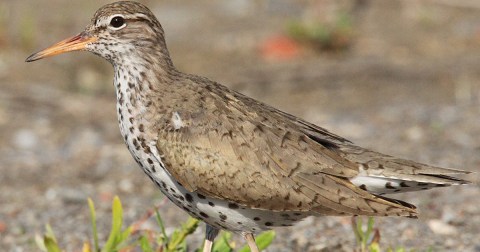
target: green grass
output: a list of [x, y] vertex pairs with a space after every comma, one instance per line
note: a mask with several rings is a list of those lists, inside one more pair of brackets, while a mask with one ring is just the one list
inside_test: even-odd
[[[92, 237], [91, 241], [84, 242], [81, 252], [111, 252], [115, 251], [124, 252], [136, 251], [151, 252], [173, 252], [202, 251], [201, 247], [194, 249], [189, 247], [187, 243], [187, 238], [198, 228], [200, 221], [191, 217], [183, 223], [169, 235], [166, 233], [162, 218], [157, 209], [146, 217], [146, 220], [154, 214], [157, 223], [159, 227], [159, 231], [141, 229], [134, 224], [124, 228], [123, 217], [123, 209], [119, 197], [114, 197], [112, 204], [112, 216], [110, 232], [106, 241], [102, 243], [99, 240], [95, 208], [92, 200], [88, 198], [88, 203], [91, 219]], [[47, 224], [45, 233], [42, 237], [38, 235], [35, 238], [36, 243], [40, 250], [46, 252], [60, 252], [65, 250], [61, 249], [57, 239], [51, 227]], [[232, 234], [223, 231], [216, 240], [213, 246], [215, 252], [233, 252], [236, 248], [235, 244], [232, 240]], [[261, 251], [266, 248], [272, 243], [275, 236], [274, 231], [268, 231], [257, 236], [256, 242]], [[244, 252], [248, 252], [249, 248], [244, 246], [235, 251]]]
[[[408, 249], [402, 246], [390, 247], [383, 249], [380, 244], [380, 232], [378, 228], [374, 228], [374, 218], [369, 216], [366, 225], [363, 224], [362, 218], [356, 217], [352, 219], [352, 228], [356, 241], [356, 250], [354, 251], [361, 252], [416, 252], [420, 250]], [[425, 251], [430, 252], [434, 249], [430, 248]]]
[[[111, 228], [107, 240], [100, 243], [97, 227], [97, 223], [95, 207], [92, 200], [88, 198], [88, 203], [91, 219], [92, 236], [91, 241], [85, 241], [83, 245], [82, 252], [111, 252], [115, 251], [124, 252], [136, 251], [149, 252], [179, 252], [194, 251], [198, 252], [202, 251], [203, 245], [198, 248], [192, 248], [187, 243], [188, 237], [198, 228], [200, 221], [191, 217], [174, 230], [171, 234], [167, 234], [162, 218], [157, 209], [148, 213], [141, 221], [124, 228], [123, 217], [123, 210], [121, 202], [118, 197], [114, 197], [112, 204], [112, 213]], [[362, 223], [364, 219], [357, 217], [352, 218], [352, 229], [356, 244], [355, 252], [416, 252], [420, 250], [410, 249], [400, 246], [383, 248], [380, 244], [380, 233], [379, 229], [374, 227], [374, 217], [368, 217], [366, 223]], [[57, 239], [51, 227], [47, 224], [43, 237], [38, 235], [35, 238], [36, 243], [40, 250], [46, 252], [60, 252], [65, 250], [61, 249]], [[237, 248], [232, 239], [232, 234], [227, 232], [221, 232], [215, 241], [213, 247], [213, 251], [218, 252], [246, 252], [250, 251], [247, 245]], [[260, 250], [263, 250], [270, 246], [275, 237], [275, 231], [268, 231], [261, 234], [256, 237], [256, 242]], [[140, 224], [151, 217], [155, 218], [158, 226], [158, 230], [149, 230], [140, 228]], [[430, 248], [425, 251], [430, 252], [434, 250]]]
[[314, 49], [324, 51], [331, 51], [338, 52], [343, 51], [349, 48], [353, 42], [354, 37], [352, 21], [350, 16], [346, 13], [339, 13], [333, 22], [329, 23], [316, 22], [306, 23], [302, 21], [291, 21], [287, 27], [287, 32], [290, 37], [313, 48]]

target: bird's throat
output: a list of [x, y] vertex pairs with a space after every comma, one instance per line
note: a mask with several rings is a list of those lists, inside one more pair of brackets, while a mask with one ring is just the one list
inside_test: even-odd
[[147, 142], [150, 143], [156, 140], [155, 129], [151, 126], [155, 124], [152, 107], [154, 97], [153, 95], [161, 84], [154, 82], [151, 76], [151, 70], [146, 68], [141, 65], [125, 65], [121, 66], [115, 66], [115, 72], [114, 83], [117, 99], [117, 114], [121, 133], [129, 149], [132, 153], [142, 145], [146, 146]]

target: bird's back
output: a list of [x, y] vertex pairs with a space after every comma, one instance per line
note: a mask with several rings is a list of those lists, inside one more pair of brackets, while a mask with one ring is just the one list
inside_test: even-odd
[[466, 181], [449, 177], [449, 174], [465, 172], [434, 167], [392, 157], [358, 147], [349, 141], [324, 129], [233, 91], [222, 85], [200, 77], [185, 75], [178, 87], [193, 90], [188, 92], [177, 91], [182, 93], [197, 94], [188, 97], [188, 102], [183, 103], [179, 102], [173, 110], [166, 113], [172, 115], [170, 123], [160, 132], [157, 147], [161, 151], [168, 170], [188, 191], [198, 191], [208, 196], [236, 202], [247, 207], [279, 211], [308, 211], [319, 214], [338, 215], [414, 215], [413, 206], [399, 201], [376, 196], [385, 193], [418, 190], [435, 187], [466, 183]]

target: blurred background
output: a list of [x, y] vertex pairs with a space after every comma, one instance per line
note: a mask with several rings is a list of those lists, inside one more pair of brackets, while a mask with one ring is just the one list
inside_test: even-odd
[[[405, 158], [446, 167], [454, 167], [478, 172], [467, 177], [475, 183], [480, 182], [480, 2], [473, 0], [394, 0], [384, 1], [362, 0], [240, 0], [180, 1], [140, 1], [148, 5], [163, 25], [171, 55], [176, 66], [182, 71], [209, 77], [234, 89], [326, 128], [362, 146]], [[164, 198], [133, 161], [119, 134], [115, 110], [112, 67], [105, 61], [88, 53], [72, 53], [27, 64], [23, 61], [30, 54], [82, 30], [99, 7], [109, 1], [22, 0], [0, 2], [0, 245], [3, 251], [35, 251], [34, 234], [43, 232], [45, 223], [50, 223], [63, 246], [69, 251], [80, 251], [81, 244], [90, 235], [89, 214], [86, 199], [91, 196], [98, 208], [99, 230], [108, 230], [110, 205], [113, 195], [119, 195], [124, 205], [126, 222], [130, 224], [155, 205], [162, 205], [160, 211], [169, 229], [188, 217]], [[480, 251], [480, 187], [472, 185], [405, 194], [397, 197], [419, 206], [421, 219], [377, 218], [382, 235], [382, 244], [412, 248], [422, 251], [432, 247], [436, 251]], [[354, 243], [349, 218], [326, 217], [308, 219], [292, 228], [278, 230], [278, 237], [269, 251], [350, 251]], [[203, 229], [196, 233], [198, 241], [202, 238]]]

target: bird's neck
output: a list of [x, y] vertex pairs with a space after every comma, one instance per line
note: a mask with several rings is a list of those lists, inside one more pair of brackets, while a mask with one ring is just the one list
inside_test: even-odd
[[139, 135], [143, 138], [154, 139], [156, 132], [155, 125], [162, 112], [155, 106], [158, 102], [158, 94], [169, 89], [169, 83], [171, 83], [176, 73], [176, 69], [165, 69], [160, 66], [151, 65], [134, 62], [128, 64], [114, 65], [115, 74], [114, 83], [117, 99], [117, 114], [122, 135], [128, 143], [127, 137], [133, 135]]

